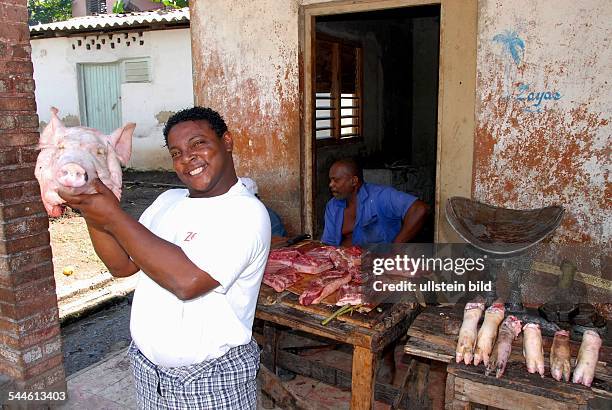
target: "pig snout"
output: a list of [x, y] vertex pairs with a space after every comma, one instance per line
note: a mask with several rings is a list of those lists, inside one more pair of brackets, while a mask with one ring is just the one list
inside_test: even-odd
[[74, 163], [67, 163], [60, 167], [57, 172], [56, 178], [59, 183], [64, 186], [76, 188], [84, 186], [88, 181], [89, 177], [86, 171], [83, 167], [78, 164]]

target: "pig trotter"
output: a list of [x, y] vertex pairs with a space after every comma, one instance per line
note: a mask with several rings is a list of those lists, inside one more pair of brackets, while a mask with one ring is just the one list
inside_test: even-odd
[[500, 324], [504, 318], [504, 303], [495, 303], [486, 310], [483, 323], [478, 333], [477, 343], [474, 358], [474, 365], [479, 365], [481, 361], [486, 365], [488, 365], [490, 355], [494, 345], [498, 330]]
[[456, 350], [456, 362], [459, 363], [463, 360], [466, 365], [471, 363], [475, 344], [476, 344], [477, 330], [478, 323], [484, 309], [484, 303], [476, 302], [471, 303], [467, 303], [465, 307], [462, 325], [460, 329]]
[[487, 376], [495, 370], [496, 378], [500, 378], [503, 374], [512, 349], [512, 342], [521, 333], [521, 321], [514, 316], [509, 315], [502, 323], [499, 329], [497, 340], [485, 372]]
[[556, 381], [561, 381], [562, 377], [565, 382], [569, 382], [570, 378], [571, 366], [570, 361], [571, 357], [569, 339], [569, 331], [561, 330], [555, 333], [550, 353], [550, 359], [551, 375]]
[[591, 330], [586, 330], [583, 335], [583, 339], [579, 351], [576, 365], [573, 376], [573, 382], [585, 385], [585, 386], [590, 387], [594, 377], [595, 369], [598, 359], [599, 351], [602, 341], [598, 333]]
[[543, 352], [542, 337], [539, 325], [536, 323], [528, 323], [523, 328], [523, 355], [525, 359], [526, 365], [529, 373], [534, 373], [537, 371], [541, 377], [544, 377], [544, 357]]

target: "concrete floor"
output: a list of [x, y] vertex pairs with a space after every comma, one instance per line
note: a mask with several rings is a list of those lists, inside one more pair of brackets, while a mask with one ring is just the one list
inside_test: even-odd
[[[133, 382], [126, 348], [109, 355], [99, 362], [69, 376], [67, 381], [68, 389], [68, 401], [56, 408], [66, 410], [70, 409], [79, 410], [124, 410], [137, 409]], [[300, 397], [306, 399], [312, 406], [312, 410], [348, 410], [350, 406], [350, 391], [344, 391], [336, 387], [305, 377], [297, 375], [295, 379], [284, 383], [288, 390]], [[388, 405], [377, 402], [373, 408], [378, 410], [389, 409]], [[257, 409], [263, 409], [260, 403]]]

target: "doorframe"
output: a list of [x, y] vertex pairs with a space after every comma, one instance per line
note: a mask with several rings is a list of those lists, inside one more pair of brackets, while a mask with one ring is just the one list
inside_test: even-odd
[[314, 177], [316, 170], [315, 156], [316, 148], [312, 132], [313, 123], [312, 102], [315, 29], [315, 18], [320, 16], [436, 4], [440, 4], [440, 41], [438, 103], [434, 242], [440, 243], [461, 241], [443, 216], [446, 200], [453, 196], [471, 197], [473, 178], [473, 164], [475, 125], [477, 36], [478, 8], [477, 0], [440, 0], [436, 1], [418, 0], [377, 0], [357, 2], [350, 0], [341, 0], [299, 7], [299, 48], [302, 68], [300, 77], [301, 97], [302, 181], [302, 225], [305, 231], [314, 232]]

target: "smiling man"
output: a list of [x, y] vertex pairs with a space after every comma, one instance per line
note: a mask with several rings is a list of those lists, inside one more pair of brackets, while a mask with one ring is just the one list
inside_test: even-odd
[[232, 155], [233, 143], [232, 136], [220, 115], [209, 108], [196, 107], [175, 113], [164, 128], [164, 134], [175, 172], [188, 189], [174, 189], [162, 193], [137, 221], [122, 210], [113, 194], [98, 180], [95, 184], [98, 194], [73, 196], [60, 193], [70, 206], [80, 210], [86, 221], [95, 250], [114, 276], [123, 277], [141, 272], [132, 306], [130, 328], [133, 341], [129, 350], [134, 376], [139, 408], [150, 409], [256, 409], [256, 376], [259, 364], [259, 349], [252, 337], [252, 327], [258, 293], [270, 246], [270, 221], [265, 206], [246, 189], [236, 176]]

